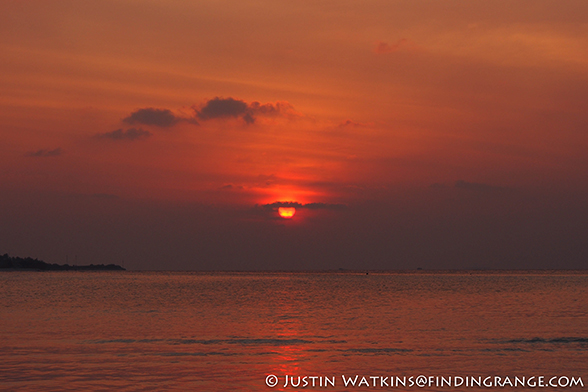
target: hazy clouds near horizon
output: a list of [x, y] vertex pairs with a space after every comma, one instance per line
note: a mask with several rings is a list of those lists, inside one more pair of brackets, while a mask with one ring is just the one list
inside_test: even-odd
[[37, 257], [49, 262], [64, 263], [67, 254], [71, 263], [75, 254], [79, 264], [122, 263], [129, 269], [188, 270], [226, 270], [375, 269], [518, 268], [585, 268], [586, 247], [585, 242], [587, 209], [582, 200], [565, 200], [532, 199], [527, 195], [484, 195], [452, 189], [441, 191], [433, 189], [416, 192], [411, 200], [391, 199], [387, 202], [371, 202], [350, 206], [343, 210], [298, 210], [294, 220], [284, 220], [266, 209], [203, 205], [176, 205], [172, 203], [137, 202], [114, 197], [94, 196], [30, 195], [26, 198], [2, 199], [3, 209], [0, 222], [0, 253], [9, 252], [13, 255]]

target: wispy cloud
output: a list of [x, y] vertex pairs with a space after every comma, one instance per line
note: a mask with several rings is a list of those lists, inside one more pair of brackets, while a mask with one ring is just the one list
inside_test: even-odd
[[52, 150], [47, 149], [43, 149], [32, 152], [27, 153], [26, 156], [33, 157], [55, 157], [59, 156], [63, 154], [63, 150], [61, 148], [57, 148]]
[[96, 134], [95, 137], [101, 139], [122, 140], [126, 140], [131, 141], [145, 139], [153, 135], [151, 132], [141, 129], [131, 128], [126, 130], [120, 129], [111, 132]]
[[267, 210], [276, 210], [281, 207], [292, 207], [300, 209], [305, 209], [318, 210], [322, 209], [333, 210], [342, 210], [347, 208], [347, 206], [343, 204], [334, 204], [318, 202], [314, 203], [310, 203], [302, 204], [303, 203], [289, 201], [285, 202], [281, 201], [278, 201], [273, 203], [261, 205], [261, 207]]
[[136, 124], [151, 125], [161, 127], [169, 127], [174, 125], [184, 119], [176, 116], [170, 109], [146, 108], [136, 110], [127, 117], [122, 120], [129, 124]]
[[394, 44], [390, 44], [386, 43], [388, 42], [378, 41], [374, 50], [376, 54], [382, 54], [391, 53], [399, 50], [400, 48], [408, 43], [408, 41], [406, 38], [402, 38], [395, 43]]

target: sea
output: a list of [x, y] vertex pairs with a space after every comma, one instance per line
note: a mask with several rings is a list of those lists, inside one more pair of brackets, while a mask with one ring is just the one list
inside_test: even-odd
[[588, 390], [588, 271], [497, 271], [297, 272], [89, 272], [61, 271], [51, 272], [15, 271], [0, 273], [0, 391], [369, 391], [373, 390], [420, 391]]

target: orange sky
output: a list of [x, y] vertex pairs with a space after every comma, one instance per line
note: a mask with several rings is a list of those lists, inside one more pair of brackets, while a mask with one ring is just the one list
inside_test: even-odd
[[[7, 1], [0, 1], [0, 187], [6, 211], [15, 199], [56, 197], [55, 205], [68, 209], [68, 197], [89, 197], [174, 205], [225, 206], [238, 211], [281, 200], [353, 207], [383, 203], [382, 214], [390, 214], [401, 203], [409, 211], [424, 211], [459, 197], [448, 193], [507, 191], [522, 195], [518, 202], [494, 201], [478, 210], [517, 210], [529, 196], [566, 204], [566, 200], [581, 200], [587, 191], [588, 103], [588, 4], [584, 1], [486, 1], [482, 2], [426, 1], [395, 2], [387, 1], [196, 1]], [[27, 228], [1, 245], [27, 253]], [[36, 250], [39, 257], [54, 257], [55, 251]], [[12, 220], [23, 218], [10, 207]]]

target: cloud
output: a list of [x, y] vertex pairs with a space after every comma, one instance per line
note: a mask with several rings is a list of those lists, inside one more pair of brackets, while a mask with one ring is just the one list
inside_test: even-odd
[[317, 210], [321, 209], [336, 210], [342, 210], [347, 208], [347, 206], [343, 204], [339, 204], [321, 203], [322, 202], [315, 203], [311, 203], [303, 204], [296, 202], [288, 201], [290, 202], [283, 202], [280, 201], [272, 203], [263, 205], [261, 207], [267, 210], [276, 210], [281, 207], [292, 207], [300, 209], [306, 209]]
[[262, 104], [254, 100], [249, 106], [250, 111], [257, 115], [270, 116], [300, 115], [295, 112], [293, 107], [289, 102], [279, 101], [274, 104], [270, 103]]
[[231, 98], [221, 98], [217, 97], [210, 100], [197, 112], [197, 115], [200, 119], [205, 120], [219, 118], [226, 118], [244, 116], [248, 114], [249, 108], [248, 104], [244, 101]]
[[[248, 124], [252, 124], [256, 122], [257, 117], [285, 117], [292, 118], [301, 116], [301, 114], [296, 112], [291, 104], [281, 101], [263, 104], [256, 101], [249, 103], [243, 100], [230, 97], [229, 98], [215, 97], [200, 105], [193, 105], [194, 115], [180, 116], [175, 115], [170, 109], [160, 108], [142, 108], [135, 111], [121, 121], [130, 124], [139, 124], [162, 127], [170, 127], [180, 122], [186, 122], [199, 125], [199, 121], [206, 121], [216, 119], [221, 119], [240, 118]], [[105, 137], [109, 137], [113, 139], [135, 139], [132, 135], [132, 133], [127, 136], [121, 134], [123, 130], [118, 130], [108, 134], [101, 134]], [[150, 136], [146, 134], [141, 134], [138, 138]]]
[[323, 203], [320, 202], [316, 203], [308, 203], [303, 205], [302, 208], [310, 209], [314, 210], [321, 209], [338, 210], [342, 210], [347, 208], [347, 206], [343, 204], [335, 204]]
[[141, 129], [134, 128], [130, 128], [125, 131], [122, 129], [118, 129], [114, 131], [95, 135], [95, 137], [103, 139], [122, 140], [127, 140], [131, 141], [136, 140], [145, 139], [153, 135], [151, 132]]
[[361, 124], [352, 120], [349, 119], [339, 124], [339, 127], [344, 127], [351, 126], [356, 127], [361, 125]]
[[44, 149], [38, 150], [34, 152], [30, 152], [26, 154], [27, 156], [32, 157], [54, 157], [59, 156], [63, 154], [63, 150], [61, 148], [57, 148], [52, 150]]
[[459, 180], [454, 183], [455, 188], [484, 192], [492, 192], [508, 190], [511, 188], [496, 186], [482, 183], [468, 182], [463, 180]]
[[367, 127], [372, 126], [375, 124], [371, 122], [359, 122], [349, 119], [346, 120], [338, 124], [339, 129], [340, 128], [353, 127]]
[[227, 184], [222, 186], [218, 189], [225, 190], [234, 190], [232, 189], [242, 190], [244, 187], [240, 185]]
[[257, 184], [255, 185], [263, 187], [270, 186], [277, 183], [281, 182], [281, 179], [276, 176], [275, 174], [266, 175], [260, 174], [262, 175], [257, 176]]
[[270, 117], [283, 116], [287, 117], [300, 116], [294, 110], [292, 105], [287, 102], [266, 103], [262, 104], [256, 101], [249, 103], [242, 100], [231, 98], [223, 98], [217, 97], [206, 102], [199, 110], [195, 108], [197, 119], [204, 120], [230, 118], [242, 118], [248, 124], [253, 124], [258, 116]]
[[387, 43], [382, 41], [378, 41], [374, 50], [376, 54], [382, 54], [391, 53], [399, 50], [401, 46], [402, 46], [408, 43], [408, 39], [402, 38], [394, 44], [391, 45]]
[[169, 127], [184, 119], [176, 116], [168, 109], [144, 108], [142, 109], [138, 109], [129, 116], [123, 119], [123, 122], [131, 124], [137, 124], [152, 125], [162, 127]]

